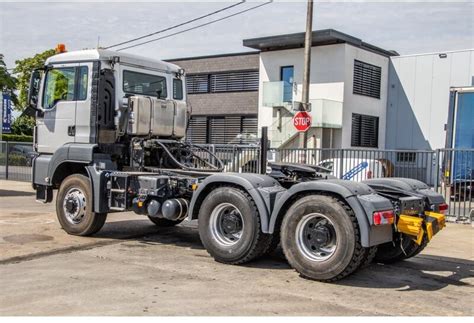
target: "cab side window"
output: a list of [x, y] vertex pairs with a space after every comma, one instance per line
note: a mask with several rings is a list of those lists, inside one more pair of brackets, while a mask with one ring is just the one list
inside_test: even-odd
[[84, 100], [87, 98], [88, 78], [88, 70], [87, 66], [82, 66], [80, 67], [73, 67], [55, 68], [47, 71], [45, 83], [45, 88], [43, 96], [43, 107], [46, 109], [51, 109], [60, 101], [73, 101]]
[[58, 101], [74, 101], [75, 79], [75, 67], [67, 67], [65, 68], [58, 68], [52, 69], [47, 72], [45, 84], [45, 89], [43, 99], [43, 107], [46, 109], [50, 109], [54, 107]]
[[180, 79], [173, 79], [173, 99], [180, 100], [184, 99], [183, 98], [183, 81]]

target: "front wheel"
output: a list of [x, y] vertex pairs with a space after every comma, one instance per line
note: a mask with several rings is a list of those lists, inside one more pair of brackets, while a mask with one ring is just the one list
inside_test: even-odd
[[73, 235], [86, 236], [91, 235], [97, 232], [101, 229], [105, 222], [107, 213], [96, 213], [92, 212], [92, 205], [93, 201], [92, 196], [91, 183], [89, 178], [83, 175], [76, 174], [67, 177], [61, 184], [57, 193], [56, 208], [57, 216], [61, 226], [67, 233]]
[[290, 207], [282, 222], [281, 231], [281, 242], [284, 253], [290, 265], [305, 278], [322, 281], [336, 281], [354, 272], [364, 260], [366, 253], [360, 242], [360, 236], [356, 218], [352, 210], [339, 200], [329, 196], [310, 195], [300, 199]]

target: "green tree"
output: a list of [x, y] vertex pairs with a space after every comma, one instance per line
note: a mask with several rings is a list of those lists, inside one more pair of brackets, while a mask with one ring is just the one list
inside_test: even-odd
[[28, 103], [27, 101], [29, 84], [32, 71], [35, 69], [43, 67], [47, 58], [55, 54], [55, 49], [51, 49], [35, 55], [31, 57], [16, 61], [16, 67], [14, 68], [14, 72], [17, 76], [17, 88], [19, 91], [18, 106], [16, 105], [19, 110], [23, 111], [26, 107]]
[[24, 115], [22, 115], [15, 118], [11, 125], [11, 133], [15, 135], [25, 135], [32, 136], [33, 134], [33, 129], [35, 125], [35, 119], [32, 117]]
[[15, 106], [19, 104], [18, 103], [17, 97], [15, 93], [17, 81], [8, 71], [5, 63], [4, 62], [4, 55], [0, 53], [0, 89], [2, 92], [6, 92], [10, 94], [11, 96], [12, 101]]

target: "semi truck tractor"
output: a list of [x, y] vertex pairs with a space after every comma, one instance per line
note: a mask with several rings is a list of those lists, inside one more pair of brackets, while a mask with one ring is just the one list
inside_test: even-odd
[[267, 174], [225, 172], [222, 162], [211, 152], [186, 142], [185, 137], [189, 111], [186, 101], [185, 71], [176, 65], [161, 61], [118, 52], [97, 49], [71, 52], [61, 51], [47, 60], [44, 67], [32, 73], [29, 92], [29, 107], [35, 110], [34, 148], [38, 155], [33, 161], [32, 182], [38, 202], [51, 203], [56, 190], [56, 212], [60, 225], [68, 234], [83, 236], [93, 235], [101, 229], [109, 213], [132, 211], [149, 218], [158, 227], [174, 226], [184, 220], [198, 220], [199, 236], [208, 253], [218, 262], [237, 265], [252, 261], [270, 252], [280, 245], [290, 265], [305, 278], [329, 282], [343, 278], [376, 259], [387, 262], [400, 260], [416, 255], [444, 225], [445, 200], [421, 182], [405, 179], [376, 179], [362, 183], [331, 178], [319, 172], [318, 168], [301, 165], [272, 163]]

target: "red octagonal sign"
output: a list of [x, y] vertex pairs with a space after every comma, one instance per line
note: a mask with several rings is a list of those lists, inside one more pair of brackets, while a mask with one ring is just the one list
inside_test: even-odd
[[304, 132], [308, 130], [311, 126], [311, 121], [312, 121], [311, 117], [307, 112], [303, 111], [299, 111], [294, 115], [293, 120], [294, 127], [295, 127], [297, 131]]

